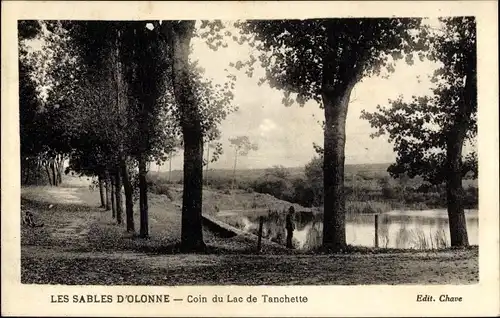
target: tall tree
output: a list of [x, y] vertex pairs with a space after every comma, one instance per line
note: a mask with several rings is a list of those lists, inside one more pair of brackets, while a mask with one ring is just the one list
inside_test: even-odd
[[235, 151], [235, 156], [233, 168], [232, 189], [236, 188], [235, 187], [235, 181], [236, 175], [235, 177], [238, 156], [247, 156], [250, 151], [254, 151], [258, 150], [258, 144], [251, 142], [248, 136], [236, 136], [238, 137], [229, 138], [230, 145]]
[[165, 21], [153, 23], [154, 29], [158, 30], [167, 44], [171, 66], [172, 89], [177, 109], [176, 115], [182, 131], [184, 151], [183, 181], [184, 179], [181, 236], [181, 248], [185, 251], [199, 251], [205, 248], [202, 233], [202, 191], [203, 169], [203, 136], [215, 125], [219, 123], [227, 114], [231, 107], [233, 95], [229, 87], [234, 78], [230, 78], [223, 89], [220, 85], [213, 85], [211, 81], [203, 78], [202, 71], [196, 64], [190, 62], [191, 39], [196, 35], [195, 28], [197, 22], [188, 20], [182, 21]]
[[402, 97], [390, 102], [391, 107], [378, 107], [375, 113], [363, 112], [362, 117], [368, 120], [377, 131], [373, 137], [388, 133], [390, 142], [394, 142], [394, 149], [397, 153], [397, 162], [389, 167], [389, 171], [393, 176], [398, 177], [407, 173], [409, 177], [422, 176], [426, 180], [434, 184], [446, 183], [447, 205], [452, 246], [468, 246], [468, 239], [463, 204], [463, 196], [462, 177], [471, 172], [477, 177], [477, 157], [475, 152], [464, 152], [464, 142], [473, 141], [477, 133], [476, 119], [477, 115], [477, 71], [476, 26], [474, 17], [454, 17], [440, 19], [442, 27], [431, 34], [431, 47], [427, 56], [432, 60], [442, 63], [433, 76], [432, 81], [436, 83], [432, 96], [413, 97], [410, 102], [404, 101]]
[[182, 129], [184, 149], [184, 179], [181, 232], [181, 246], [184, 251], [195, 251], [204, 250], [205, 246], [202, 234], [202, 172], [203, 150], [201, 119], [201, 114], [196, 102], [189, 62], [190, 45], [195, 29], [195, 21], [185, 20], [183, 21], [162, 21], [160, 30], [166, 39], [170, 50], [172, 65], [172, 82], [175, 99], [180, 110], [179, 117]]
[[[412, 48], [425, 45], [425, 41], [419, 38], [415, 30], [420, 24], [420, 19], [400, 18], [335, 18], [337, 19], [244, 21], [237, 23], [242, 35], [233, 37], [240, 43], [247, 42], [261, 52], [256, 59], [253, 55], [248, 61], [233, 64], [237, 68], [246, 67], [247, 73], [252, 77], [255, 63], [259, 61], [266, 70], [266, 77], [261, 79], [261, 83], [268, 81], [271, 86], [284, 91], [283, 105], [289, 106], [295, 101], [301, 105], [310, 100], [317, 102], [324, 111], [325, 118], [324, 137], [324, 214], [323, 245], [327, 250], [338, 251], [346, 248], [345, 219], [344, 173], [345, 153], [345, 123], [350, 95], [355, 85], [367, 76], [380, 74], [382, 69], [393, 70], [393, 60], [403, 58], [403, 53], [411, 53]], [[411, 63], [412, 55], [408, 54], [407, 61]]]
[[[78, 92], [72, 104], [77, 104], [85, 119], [73, 129], [81, 133], [71, 140], [75, 150], [72, 155], [76, 160], [84, 162], [90, 172], [96, 175], [103, 172], [109, 174], [113, 184], [112, 188], [117, 222], [121, 224], [121, 187], [125, 187], [125, 198], [127, 230], [134, 231], [132, 188], [137, 167], [140, 191], [141, 223], [141, 236], [148, 237], [147, 217], [146, 174], [150, 160], [163, 161], [179, 131], [183, 133], [185, 152], [185, 176], [192, 174], [194, 178], [185, 177], [194, 184], [185, 185], [182, 246], [187, 250], [195, 250], [203, 246], [201, 235], [201, 202], [196, 189], [198, 162], [196, 153], [201, 150], [199, 159], [202, 160], [202, 144], [198, 145], [197, 139], [202, 140], [208, 130], [219, 123], [227, 114], [232, 96], [228, 89], [219, 89], [203, 77], [199, 68], [189, 61], [189, 45], [193, 32], [190, 21], [177, 22], [173, 21], [153, 22], [154, 28], [147, 28], [147, 21], [123, 23], [86, 21], [63, 21], [62, 24], [71, 38], [83, 68], [78, 76], [79, 84], [75, 87]], [[89, 98], [87, 90], [95, 90], [98, 98]]]
[[166, 45], [161, 40], [159, 33], [147, 28], [144, 21], [131, 22], [126, 35], [125, 44], [128, 48], [125, 57], [127, 64], [127, 74], [126, 78], [130, 88], [128, 116], [128, 126], [130, 130], [129, 152], [138, 164], [140, 220], [140, 237], [147, 238], [149, 234], [148, 221], [147, 185], [146, 176], [149, 170], [148, 163], [155, 160], [158, 164], [166, 159], [168, 154], [174, 149], [179, 131], [177, 124], [168, 111], [172, 110], [173, 99], [167, 87], [171, 84], [168, 72], [169, 64]]
[[[136, 50], [130, 40], [131, 35], [135, 34], [137, 23], [133, 22], [126, 23], [87, 21], [62, 21], [63, 25], [72, 39], [72, 43], [78, 52], [84, 71], [80, 75], [82, 82], [88, 79], [93, 79], [88, 87], [96, 87], [95, 83], [101, 85], [103, 89], [95, 91], [96, 95], [105, 94], [104, 98], [95, 103], [97, 107], [86, 107], [88, 113], [92, 114], [89, 122], [93, 122], [93, 118], [98, 118], [102, 121], [85, 130], [94, 139], [99, 140], [105, 145], [99, 154], [98, 171], [94, 169], [95, 173], [107, 173], [112, 177], [114, 184], [112, 194], [115, 200], [117, 222], [121, 224], [121, 189], [124, 188], [125, 198], [126, 225], [128, 231], [135, 232], [133, 213], [133, 181], [132, 175], [134, 163], [131, 153], [135, 146], [133, 136], [137, 131], [134, 118], [130, 99], [131, 91], [131, 86], [129, 74], [134, 65], [129, 55]], [[107, 117], [103, 118], [97, 115], [107, 112]], [[86, 148], [84, 152], [96, 152], [91, 148]], [[90, 103], [84, 99], [80, 104]], [[143, 29], [145, 29], [145, 23], [141, 22]], [[81, 144], [83, 138], [78, 140]], [[81, 145], [76, 147], [81, 150]], [[83, 89], [81, 84], [79, 89]]]
[[[60, 101], [69, 93], [74, 86], [75, 63], [71, 58], [70, 50], [67, 50], [67, 36], [58, 28], [51, 27], [51, 23], [36, 21], [19, 21], [20, 60], [19, 58], [20, 85], [21, 155], [25, 164], [38, 167], [43, 166], [46, 170], [49, 183], [56, 186], [62, 182], [62, 173], [63, 163], [71, 151], [69, 141], [74, 130], [67, 124], [71, 106]], [[36, 39], [41, 49], [33, 49], [31, 39]], [[61, 90], [60, 86], [66, 88]]]
[[[41, 25], [36, 21], [18, 21], [19, 63], [19, 103], [20, 125], [21, 166], [21, 173], [24, 177], [20, 180], [27, 185], [32, 179], [34, 174], [41, 168], [39, 157], [42, 151], [40, 141], [37, 140], [36, 136], [42, 133], [42, 126], [39, 120], [40, 116], [38, 114], [41, 107], [41, 102], [38, 95], [36, 82], [32, 77], [34, 67], [30, 62], [28, 41], [38, 37], [41, 31]], [[51, 180], [49, 175], [49, 181]]]

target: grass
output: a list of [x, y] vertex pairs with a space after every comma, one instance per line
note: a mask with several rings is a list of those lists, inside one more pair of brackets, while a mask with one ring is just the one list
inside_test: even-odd
[[[151, 194], [149, 198], [150, 224], [151, 239], [141, 239], [125, 231], [125, 225], [115, 225], [110, 212], [98, 208], [98, 192], [91, 192], [86, 186], [57, 188], [43, 187], [22, 188], [22, 206], [33, 211], [38, 221], [46, 225], [42, 228], [21, 228], [21, 283], [54, 284], [148, 285], [225, 285], [229, 284], [252, 285], [276, 284], [282, 285], [337, 284], [343, 285], [364, 284], [409, 284], [476, 283], [478, 279], [478, 247], [458, 250], [420, 251], [350, 247], [342, 254], [329, 254], [319, 250], [306, 251], [289, 250], [264, 242], [261, 253], [255, 252], [255, 242], [244, 236], [223, 237], [205, 228], [203, 234], [208, 247], [203, 254], [181, 254], [178, 248], [180, 234], [179, 188], [172, 187], [171, 196]], [[273, 200], [266, 195], [237, 191], [234, 196], [211, 190], [204, 197], [209, 205], [218, 202], [221, 208], [238, 208], [255, 200], [261, 205], [275, 204], [281, 207], [284, 203], [278, 199]]]
[[363, 255], [238, 255], [230, 254], [218, 255], [214, 254], [202, 255], [151, 255], [84, 253], [54, 253], [42, 250], [32, 253], [22, 253], [21, 279], [23, 283], [62, 284], [76, 285], [87, 284], [118, 285], [323, 285], [327, 284], [344, 285], [375, 284], [440, 284], [444, 283], [457, 284], [478, 283], [477, 249], [437, 253], [414, 253]]
[[[79, 251], [131, 251], [145, 253], [176, 253], [180, 242], [181, 230], [181, 211], [179, 202], [170, 200], [167, 196], [149, 194], [149, 228], [151, 236], [149, 239], [140, 239], [136, 235], [125, 231], [125, 225], [116, 225], [116, 221], [111, 218], [111, 211], [93, 208], [98, 205], [98, 192], [91, 193], [87, 188], [77, 188], [76, 196], [83, 199], [81, 204], [58, 203], [50, 187], [30, 187], [22, 190], [22, 202], [23, 208], [33, 211], [37, 218], [37, 223], [43, 223], [47, 226], [40, 228], [22, 228], [21, 237], [22, 245], [51, 246], [67, 246], [67, 233], [60, 230], [68, 227], [71, 235], [78, 236], [79, 240], [72, 240], [72, 249]], [[222, 253], [252, 253], [256, 247], [254, 241], [242, 236], [224, 238], [205, 228], [203, 233], [204, 239], [208, 246], [207, 252]], [[277, 252], [274, 245], [263, 243], [263, 252]], [[139, 215], [135, 213], [134, 219], [137, 229], [139, 224]], [[48, 204], [54, 204], [53, 208], [47, 210]], [[65, 196], [66, 191], [61, 188], [60, 193]], [[136, 205], [134, 211], [139, 211]]]
[[[425, 183], [423, 179], [418, 177], [406, 180], [392, 179], [387, 172], [388, 164], [376, 164], [374, 165], [345, 165], [345, 175], [344, 190], [347, 202], [357, 202], [347, 206], [347, 213], [379, 213], [392, 209], [403, 209], [420, 210], [446, 207], [446, 194], [444, 185], [434, 186]], [[240, 190], [247, 193], [258, 192], [270, 194], [282, 200], [299, 204], [306, 207], [321, 206], [321, 195], [322, 187], [321, 180], [310, 181], [305, 177], [304, 168], [283, 168], [285, 171], [281, 177], [265, 178], [268, 169], [236, 170], [235, 187]], [[169, 195], [169, 189], [176, 184], [182, 184], [182, 174], [178, 171], [172, 171], [171, 183], [167, 172], [152, 172], [148, 178], [152, 192]], [[210, 189], [219, 190], [229, 195], [232, 187], [232, 170], [213, 170], [203, 177]], [[477, 180], [463, 179], [464, 193], [464, 206], [468, 209], [477, 209], [478, 203], [478, 187]], [[371, 211], [364, 211], [364, 207], [359, 208], [360, 202], [370, 202]]]

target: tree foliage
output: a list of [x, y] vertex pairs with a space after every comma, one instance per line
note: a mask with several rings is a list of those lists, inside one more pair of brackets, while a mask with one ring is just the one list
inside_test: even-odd
[[[214, 143], [213, 161], [222, 153], [221, 145], [214, 142], [220, 135], [217, 126], [234, 108], [232, 91], [234, 78], [229, 78], [225, 86], [212, 83], [212, 79], [205, 77], [202, 69], [186, 55], [188, 62], [181, 71], [188, 75], [182, 85], [187, 84], [190, 95], [175, 93], [177, 87], [174, 74], [173, 44], [159, 28], [149, 28], [148, 24], [159, 26], [157, 21], [133, 21], [127, 22], [105, 21], [22, 21], [20, 25], [20, 42], [36, 37], [41, 38], [42, 48], [21, 55], [21, 115], [23, 155], [61, 162], [62, 158], [70, 160], [67, 170], [88, 176], [98, 176], [100, 181], [108, 175], [116, 184], [114, 190], [118, 204], [123, 180], [127, 211], [127, 228], [133, 230], [132, 197], [135, 188], [141, 184], [141, 223], [144, 219], [142, 211], [147, 204], [145, 177], [149, 161], [160, 163], [168, 159], [179, 145], [179, 137], [189, 131], [189, 119], [185, 111], [195, 110], [198, 115], [200, 139]], [[164, 21], [163, 26], [169, 32], [188, 24]], [[179, 98], [188, 95], [193, 97], [188, 110]]]
[[[350, 75], [359, 81], [365, 76], [380, 75], [384, 70], [393, 71], [395, 61], [404, 58], [408, 63], [412, 63], [414, 58], [413, 50], [422, 50], [428, 46], [425, 36], [416, 31], [420, 24], [420, 19], [368, 18], [338, 19], [284, 20], [253, 20], [236, 22], [240, 35], [234, 35], [234, 39], [241, 43], [248, 42], [250, 46], [256, 48], [247, 61], [238, 61], [230, 65], [238, 69], [245, 69], [249, 76], [253, 75], [255, 63], [259, 63], [266, 71], [266, 77], [259, 79], [260, 83], [268, 82], [270, 86], [282, 90], [284, 94], [283, 104], [289, 106], [295, 102], [302, 106], [309, 100], [314, 100], [323, 108], [322, 94], [324, 90], [322, 79], [325, 71], [331, 72], [334, 82], [344, 81], [346, 76]], [[332, 69], [325, 70], [325, 59], [332, 63]], [[333, 32], [333, 42], [329, 41], [328, 32]]]
[[239, 136], [235, 137], [229, 138], [230, 144], [235, 150], [235, 153], [238, 155], [246, 156], [250, 151], [254, 151], [258, 150], [258, 144], [256, 143], [252, 143], [249, 138], [248, 136]]
[[[394, 149], [397, 154], [396, 162], [388, 168], [392, 176], [397, 177], [407, 172], [410, 177], [421, 176], [430, 183], [438, 184], [445, 181], [448, 173], [446, 165], [446, 150], [450, 134], [456, 134], [456, 124], [463, 121], [466, 129], [464, 137], [467, 142], [474, 143], [477, 132], [477, 102], [473, 97], [470, 103], [464, 100], [469, 85], [475, 87], [475, 40], [476, 42], [474, 18], [462, 17], [453, 18], [441, 19], [442, 28], [434, 31], [430, 35], [432, 40], [427, 56], [431, 60], [440, 62], [441, 66], [432, 74], [432, 81], [436, 84], [430, 96], [413, 96], [410, 101], [404, 100], [402, 96], [395, 100], [391, 100], [388, 107], [377, 106], [377, 111], [373, 113], [363, 111], [362, 118], [368, 120], [373, 128], [378, 130], [370, 136], [376, 137], [387, 133], [390, 142], [394, 143]], [[475, 151], [464, 152], [461, 170], [463, 176], [470, 173], [477, 177], [477, 156]], [[462, 106], [464, 102], [468, 103], [467, 110], [463, 111]]]
[[[256, 51], [245, 61], [238, 61], [231, 65], [237, 69], [245, 69], [247, 76], [253, 76], [254, 66], [257, 61], [265, 70], [266, 74], [259, 82], [267, 82], [272, 87], [283, 91], [283, 105], [289, 106], [296, 102], [301, 106], [310, 101], [316, 102], [325, 112], [323, 155], [324, 218], [323, 246], [328, 249], [338, 251], [346, 247], [345, 222], [344, 170], [345, 152], [345, 124], [351, 93], [355, 85], [365, 77], [394, 71], [394, 61], [404, 58], [409, 65], [413, 63], [414, 53], [426, 49], [429, 44], [425, 35], [419, 29], [422, 20], [418, 18], [338, 18], [332, 19], [289, 20], [256, 20], [240, 21], [235, 24], [240, 31], [233, 39], [239, 43], [247, 42]], [[423, 52], [416, 55], [423, 59]], [[219, 43], [217, 39], [213, 39], [214, 43]]]

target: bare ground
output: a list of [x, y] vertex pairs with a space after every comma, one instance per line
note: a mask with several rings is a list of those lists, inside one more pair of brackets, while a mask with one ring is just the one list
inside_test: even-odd
[[436, 251], [366, 250], [348, 254], [317, 254], [292, 251], [265, 244], [262, 253], [255, 253], [254, 242], [240, 236], [225, 238], [204, 229], [204, 239], [208, 246], [207, 252], [203, 254], [180, 254], [176, 248], [180, 235], [180, 209], [164, 196], [151, 195], [150, 205], [151, 231], [152, 238], [147, 240], [139, 239], [125, 231], [124, 226], [116, 225], [109, 212], [98, 208], [98, 192], [91, 192], [87, 187], [76, 187], [54, 188], [24, 188], [22, 194], [24, 207], [31, 209], [45, 226], [41, 228], [22, 228], [21, 243], [21, 282], [29, 284], [146, 285], [327, 285], [392, 284], [469, 284], [478, 282], [478, 250], [476, 246], [468, 249]]
[[476, 283], [478, 278], [477, 265], [477, 250], [465, 250], [448, 253], [402, 253], [371, 255], [256, 255], [219, 254], [187, 255], [178, 254], [170, 255], [153, 255], [125, 252], [79, 252], [30, 247], [22, 250], [22, 272], [22, 283], [62, 284], [145, 285], [215, 285], [219, 284], [242, 285], [329, 285], [394, 284], [465, 284]]

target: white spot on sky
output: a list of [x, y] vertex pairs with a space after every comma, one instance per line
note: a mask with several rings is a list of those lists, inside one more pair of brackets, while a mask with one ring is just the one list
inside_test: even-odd
[[278, 127], [274, 121], [268, 118], [265, 118], [259, 126], [259, 130], [261, 131], [261, 136], [263, 136], [272, 131], [277, 129], [277, 127]]

